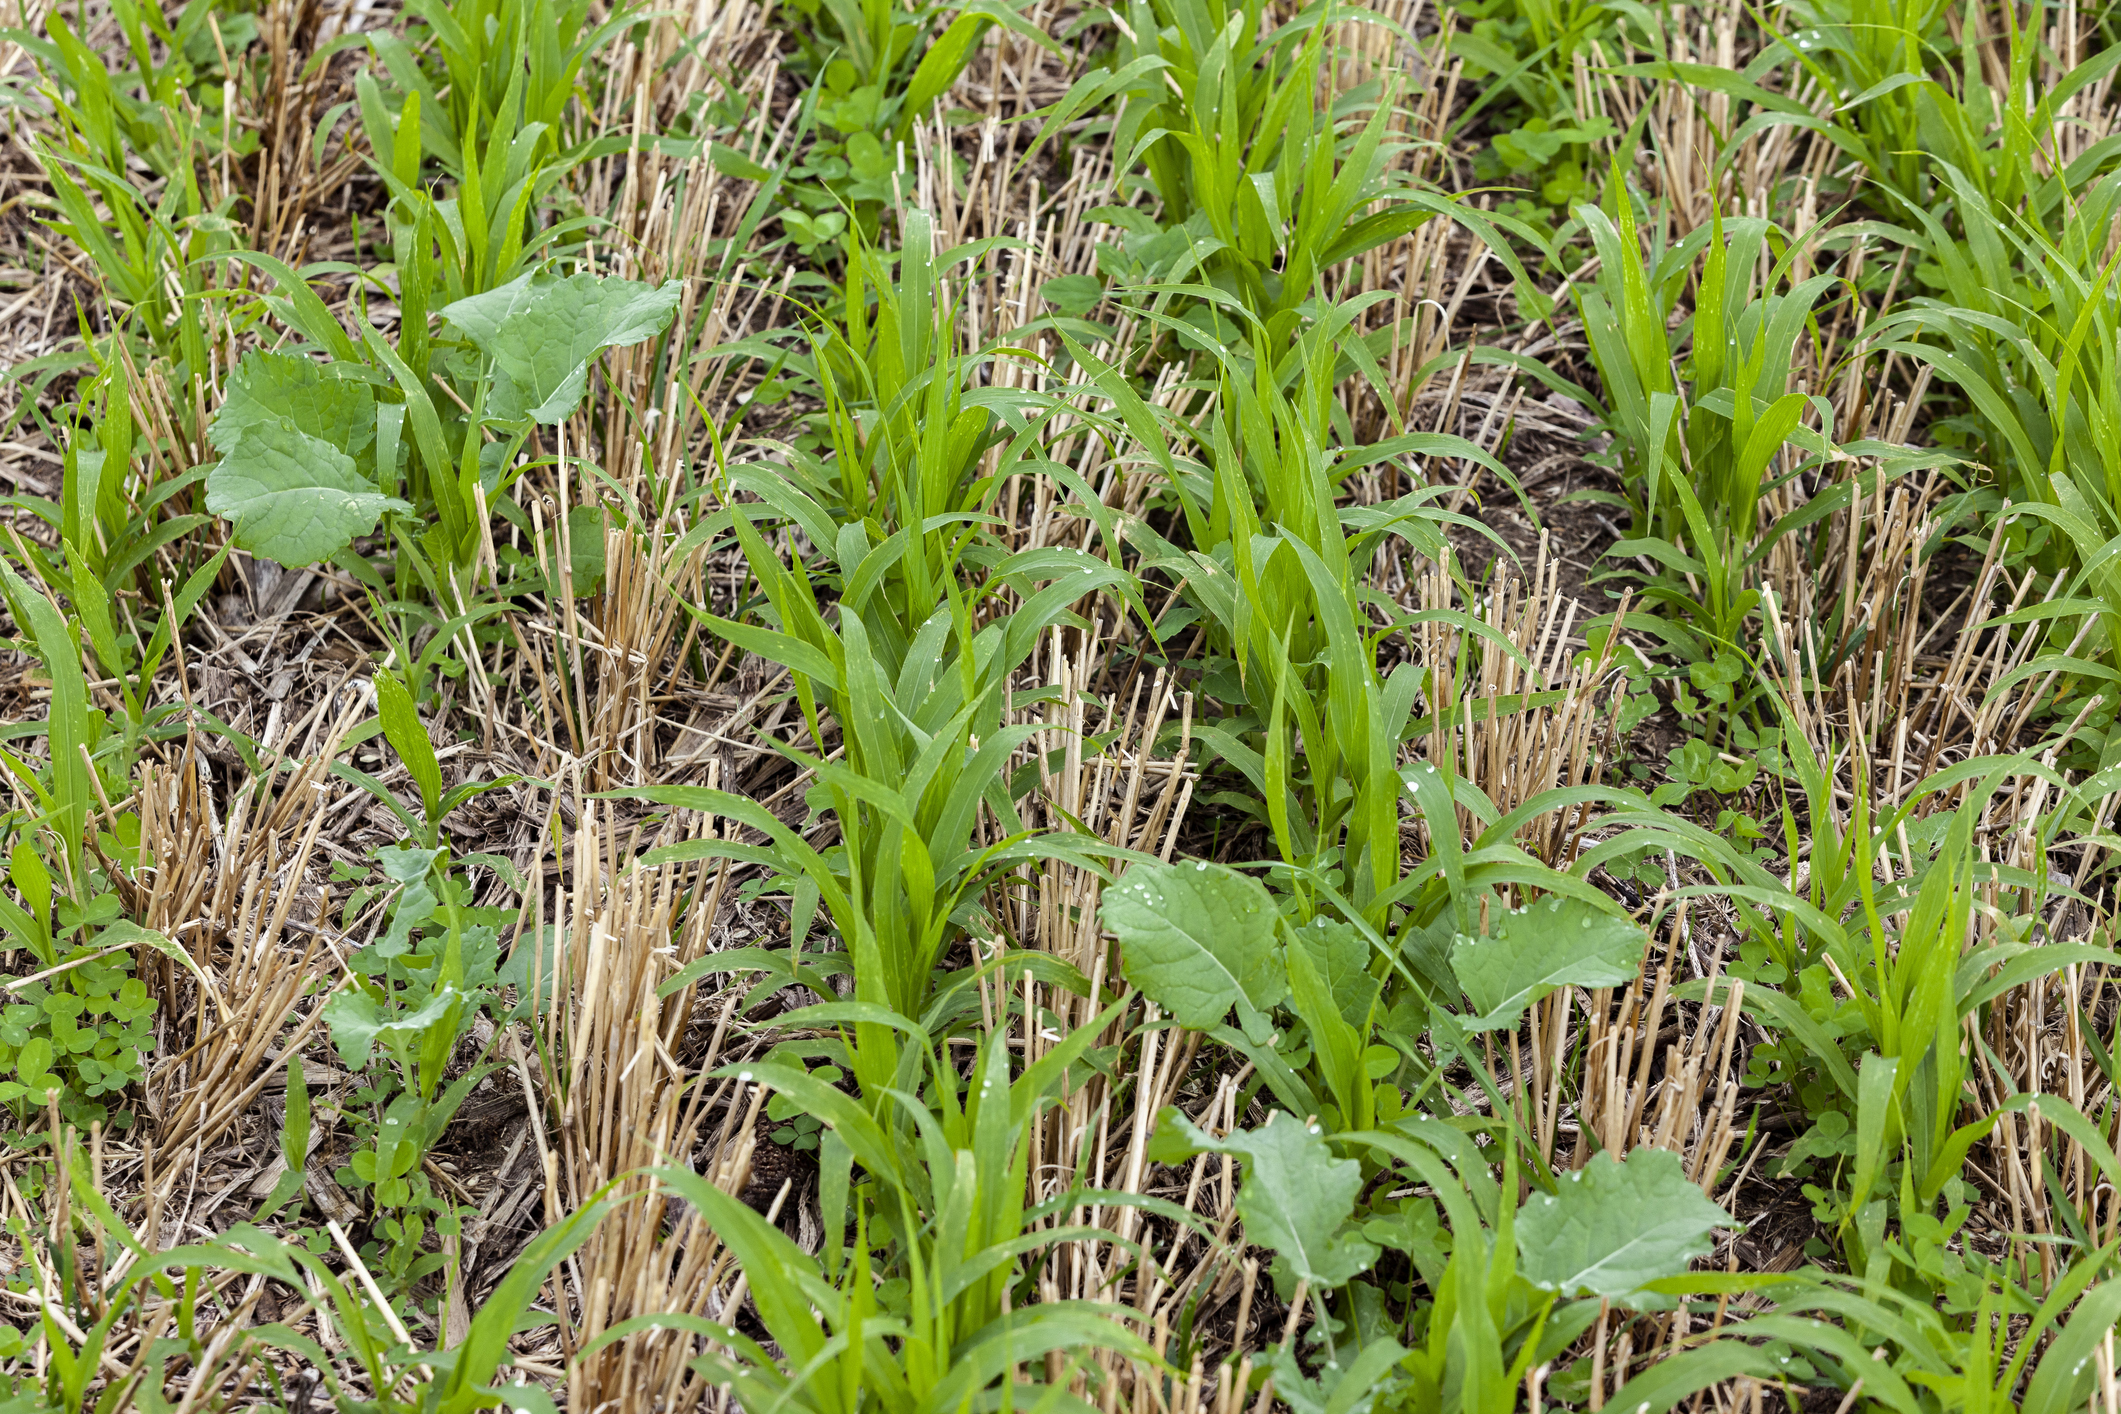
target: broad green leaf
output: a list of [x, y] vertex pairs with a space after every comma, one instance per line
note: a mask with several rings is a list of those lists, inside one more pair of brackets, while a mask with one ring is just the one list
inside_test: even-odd
[[335, 375], [326, 367], [298, 354], [254, 352], [246, 354], [229, 380], [224, 403], [211, 424], [210, 437], [215, 448], [226, 456], [245, 435], [285, 418], [301, 431], [356, 459], [373, 444], [375, 429], [375, 399], [369, 384]]
[[1367, 1029], [1367, 1013], [1360, 1030], [1341, 1015], [1331, 989], [1306, 947], [1295, 946], [1286, 953], [1292, 1005], [1309, 1030], [1316, 1070], [1326, 1081], [1340, 1110], [1337, 1125], [1358, 1129], [1369, 1129], [1374, 1118], [1370, 1090], [1364, 1078], [1363, 1053]]
[[1334, 1160], [1319, 1130], [1277, 1110], [1261, 1128], [1218, 1139], [1201, 1130], [1173, 1107], [1160, 1116], [1155, 1156], [1166, 1163], [1186, 1151], [1234, 1154], [1243, 1165], [1236, 1207], [1248, 1240], [1275, 1248], [1294, 1276], [1309, 1280], [1316, 1289], [1340, 1286], [1370, 1266], [1379, 1249], [1353, 1232], [1339, 1231], [1351, 1216], [1363, 1183], [1360, 1163], [1351, 1159]]
[[325, 1019], [342, 1060], [357, 1069], [365, 1065], [376, 1043], [397, 1044], [420, 1039], [431, 1025], [454, 1026], [454, 1013], [460, 1010], [465, 996], [446, 984], [414, 1011], [393, 1012], [366, 991], [344, 990], [335, 993], [325, 1005]]
[[1635, 1149], [1623, 1164], [1602, 1151], [1581, 1171], [1561, 1177], [1556, 1194], [1535, 1194], [1516, 1216], [1521, 1273], [1536, 1285], [1568, 1295], [1586, 1294], [1616, 1299], [1631, 1294], [1650, 1281], [1684, 1273], [1691, 1261], [1711, 1251], [1713, 1230], [1736, 1225], [1730, 1215], [1688, 1179], [1678, 1154], [1648, 1147]]
[[377, 491], [343, 450], [302, 430], [285, 415], [249, 428], [236, 439], [206, 478], [208, 510], [235, 523], [238, 547], [292, 568], [327, 560], [349, 546], [355, 538], [372, 532], [385, 511], [409, 515], [411, 506]]
[[1522, 909], [1503, 913], [1485, 938], [1459, 934], [1452, 943], [1450, 965], [1478, 1015], [1465, 1024], [1469, 1031], [1500, 1029], [1514, 1024], [1527, 1008], [1561, 986], [1605, 987], [1623, 985], [1638, 976], [1647, 938], [1642, 929], [1627, 919], [1604, 912], [1581, 900], [1551, 897]]
[[[513, 986], [518, 1000], [508, 1019], [538, 1021], [553, 1003], [560, 942], [558, 930], [548, 923], [541, 931], [519, 930], [508, 957], [498, 971], [497, 986]], [[680, 977], [689, 982], [709, 970], [705, 965], [689, 979], [684, 975], [692, 970], [689, 965], [659, 987], [659, 996], [668, 996], [681, 988]], [[698, 959], [703, 964], [728, 956], [716, 953], [712, 959]], [[783, 954], [772, 954], [773, 960], [784, 961]]]
[[411, 694], [395, 673], [385, 670], [374, 675], [378, 712], [386, 738], [420, 790], [425, 815], [431, 827], [439, 817], [442, 780], [437, 756], [425, 725], [419, 717]]
[[1121, 940], [1123, 975], [1185, 1028], [1202, 1030], [1219, 1024], [1240, 998], [1262, 1011], [1284, 997], [1288, 983], [1275, 946], [1276, 912], [1263, 884], [1222, 866], [1195, 862], [1172, 865], [1137, 866], [1103, 894], [1102, 921]]
[[1047, 303], [1064, 314], [1078, 318], [1086, 317], [1104, 297], [1104, 284], [1097, 277], [1085, 274], [1069, 274], [1047, 281], [1041, 288], [1041, 294]]
[[1366, 1029], [1372, 1007], [1380, 992], [1380, 983], [1368, 973], [1373, 954], [1370, 944], [1352, 925], [1320, 916], [1303, 926], [1291, 929], [1291, 943], [1300, 948], [1329, 988], [1340, 1015], [1352, 1026]]
[[[607, 513], [602, 505], [584, 505], [572, 508], [568, 513], [567, 536], [567, 561], [572, 577], [573, 592], [578, 596], [596, 593], [601, 586], [607, 567]], [[554, 552], [554, 563], [559, 561], [557, 545]]]
[[633, 344], [659, 334], [669, 324], [683, 290], [676, 279], [659, 286], [582, 274], [563, 278], [535, 272], [490, 291], [452, 303], [440, 313], [494, 361], [494, 381], [485, 406], [489, 415], [504, 421], [560, 422], [572, 413], [585, 391], [589, 364], [605, 349]]

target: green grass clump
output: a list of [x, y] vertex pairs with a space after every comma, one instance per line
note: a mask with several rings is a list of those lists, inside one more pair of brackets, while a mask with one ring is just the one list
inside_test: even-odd
[[2117, 1131], [2112, 925], [2121, 471], [2112, 17], [1926, 0], [1804, 0], [1771, 12], [1493, 0], [1425, 10], [1147, 0], [1085, 10], [844, 0], [679, 15], [561, 0], [421, 0], [323, 40], [280, 14], [197, 0], [172, 15], [127, 1], [17, 37], [37, 76], [14, 91], [48, 293], [10, 418], [6, 609], [0, 1088], [14, 1326], [0, 1327], [0, 1404], [27, 1409], [797, 1409], [839, 1414], [1030, 1409], [1409, 1414], [1696, 1406], [2114, 1414]]

